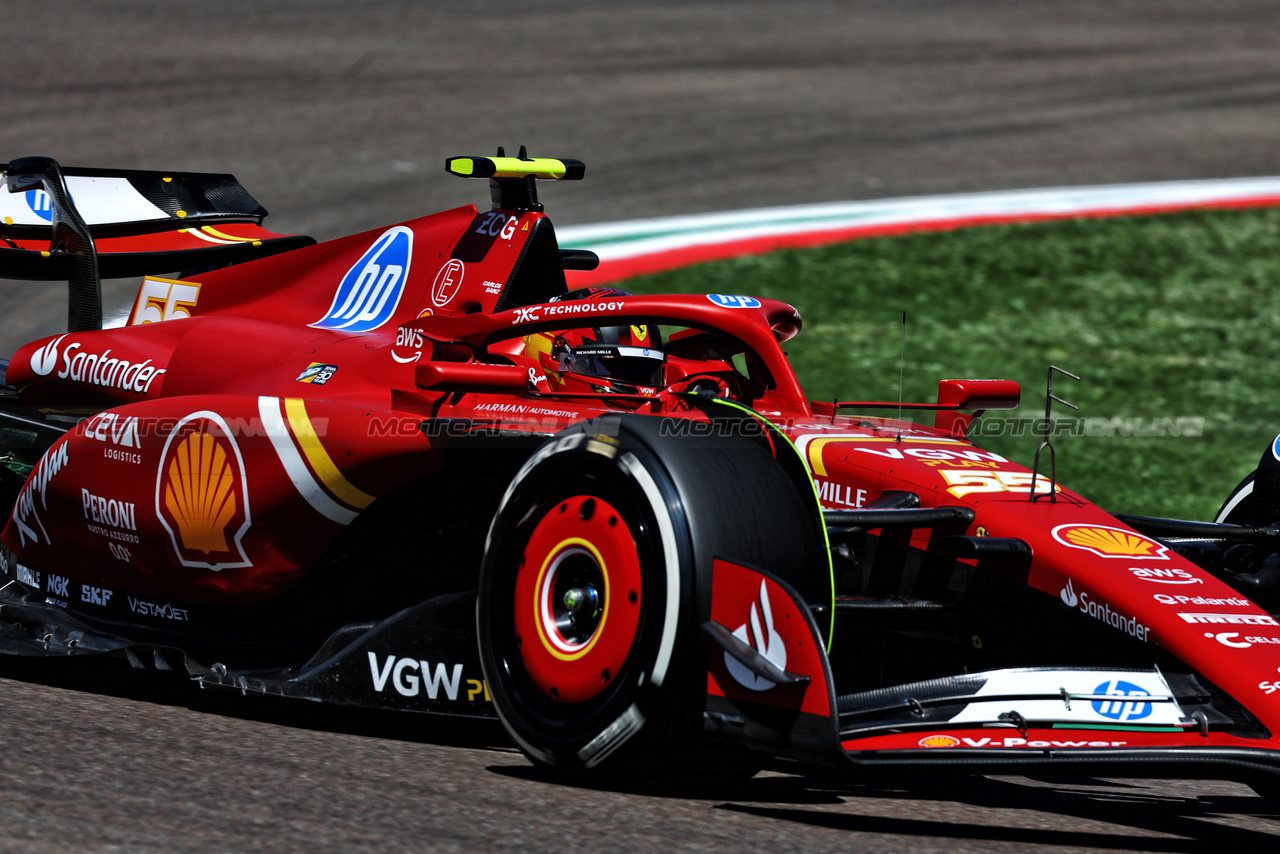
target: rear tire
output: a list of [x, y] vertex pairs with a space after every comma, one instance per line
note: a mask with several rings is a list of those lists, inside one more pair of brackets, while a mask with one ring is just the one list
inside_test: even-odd
[[699, 744], [709, 648], [698, 628], [708, 612], [712, 558], [720, 555], [770, 570], [803, 591], [829, 589], [830, 579], [814, 580], [814, 567], [826, 566], [803, 500], [776, 461], [757, 444], [741, 437], [665, 436], [664, 427], [682, 422], [626, 415], [592, 426], [610, 435], [590, 434], [582, 424], [548, 441], [514, 478], [492, 523], [480, 578], [477, 612], [482, 664], [495, 707], [509, 733], [532, 760], [565, 776], [632, 785], [648, 779], [705, 775], [750, 776], [757, 764], [752, 755]]

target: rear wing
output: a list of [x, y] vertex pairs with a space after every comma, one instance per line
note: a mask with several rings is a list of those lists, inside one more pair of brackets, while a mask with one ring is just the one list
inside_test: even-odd
[[314, 244], [310, 237], [273, 234], [260, 226], [267, 212], [230, 174], [63, 168], [50, 158], [27, 157], [0, 166], [0, 218], [0, 278], [48, 281], [67, 280], [70, 288], [68, 331], [80, 331], [101, 328], [100, 278], [118, 278], [231, 265]]

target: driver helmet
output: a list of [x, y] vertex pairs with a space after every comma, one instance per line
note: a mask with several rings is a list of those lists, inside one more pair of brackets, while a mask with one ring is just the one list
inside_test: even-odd
[[[526, 354], [538, 360], [547, 373], [552, 390], [574, 393], [608, 393], [654, 395], [665, 386], [665, 357], [658, 328], [646, 325], [630, 325], [572, 329], [564, 331], [531, 335], [526, 340]], [[589, 287], [575, 290], [553, 298], [551, 303], [591, 299], [596, 300], [630, 296], [627, 291], [605, 287]]]

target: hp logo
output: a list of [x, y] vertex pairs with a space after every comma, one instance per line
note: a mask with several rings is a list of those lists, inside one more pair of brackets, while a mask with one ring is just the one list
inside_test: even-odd
[[315, 327], [358, 332], [374, 330], [388, 321], [394, 313], [404, 292], [412, 256], [413, 231], [403, 226], [397, 226], [385, 232], [346, 273], [325, 316], [311, 325]]
[[24, 195], [27, 203], [32, 212], [42, 219], [47, 222], [51, 222], [52, 218], [51, 211], [51, 204], [48, 194], [42, 189], [35, 189], [26, 192]]
[[[1152, 703], [1148, 701], [1109, 698], [1105, 700], [1093, 700], [1091, 704], [1094, 711], [1105, 718], [1120, 721], [1131, 721], [1145, 718], [1152, 714]], [[1120, 680], [1109, 681], [1099, 684], [1094, 690], [1093, 694], [1105, 694], [1111, 697], [1118, 695], [1134, 698], [1150, 696], [1149, 692], [1139, 686], [1129, 682]]]
[[748, 296], [717, 294], [708, 294], [708, 299], [713, 303], [719, 306], [727, 308], [758, 308], [762, 305], [759, 300]]

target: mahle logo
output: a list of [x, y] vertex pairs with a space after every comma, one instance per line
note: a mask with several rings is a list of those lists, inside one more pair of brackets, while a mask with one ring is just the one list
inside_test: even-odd
[[403, 295], [412, 258], [413, 231], [403, 226], [395, 226], [381, 235], [356, 263], [349, 270], [341, 281], [330, 308], [323, 318], [310, 325], [314, 327], [356, 332], [370, 331], [379, 327], [392, 317]]

